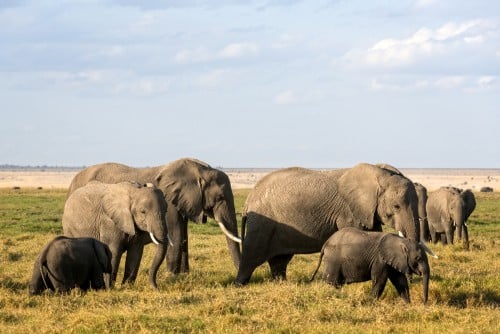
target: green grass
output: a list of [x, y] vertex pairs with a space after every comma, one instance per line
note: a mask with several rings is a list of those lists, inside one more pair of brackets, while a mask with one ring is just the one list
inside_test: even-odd
[[[91, 292], [84, 294], [75, 290], [69, 295], [63, 296], [46, 293], [41, 296], [29, 297], [27, 287], [31, 276], [34, 259], [44, 244], [60, 233], [65, 190], [0, 189], [0, 333], [100, 333], [104, 332], [149, 333], [233, 332], [276, 333], [381, 333], [499, 333], [500, 327], [500, 193], [477, 194], [477, 207], [469, 221], [470, 251], [464, 250], [460, 244], [446, 247], [439, 245], [429, 245], [439, 255], [439, 259], [430, 258], [431, 280], [428, 306], [422, 305], [422, 281], [417, 277], [411, 285], [412, 304], [406, 305], [389, 282], [381, 299], [373, 300], [370, 296], [370, 282], [355, 284], [336, 289], [317, 279], [311, 283], [307, 282], [317, 263], [318, 254], [296, 256], [289, 265], [287, 282], [271, 282], [267, 265], [259, 267], [254, 274], [249, 285], [239, 289], [231, 285], [236, 273], [228, 253], [225, 240], [217, 225], [211, 221], [204, 225], [189, 224], [191, 273], [174, 276], [168, 274], [163, 265], [158, 278], [160, 291], [154, 291], [148, 284], [147, 272], [154, 252], [153, 246], [147, 246], [137, 281], [134, 285], [118, 286], [112, 291]], [[248, 190], [235, 190], [238, 219]]]

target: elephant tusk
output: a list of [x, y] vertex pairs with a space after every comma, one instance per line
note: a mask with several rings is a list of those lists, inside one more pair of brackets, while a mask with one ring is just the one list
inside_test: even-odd
[[174, 246], [173, 242], [172, 242], [170, 237], [167, 233], [167, 238], [170, 245], [172, 248]]
[[405, 237], [405, 236], [402, 231], [398, 231], [399, 236], [401, 237]]
[[154, 236], [152, 232], [149, 232], [151, 238], [153, 242], [157, 245], [158, 245], [160, 244]]
[[426, 252], [429, 254], [433, 257], [437, 259], [439, 257], [422, 241], [420, 241], [419, 244], [424, 250]]
[[230, 232], [227, 229], [222, 223], [218, 222], [218, 224], [221, 229], [227, 237], [236, 242], [241, 243], [242, 243], [242, 240], [239, 238], [235, 236]]

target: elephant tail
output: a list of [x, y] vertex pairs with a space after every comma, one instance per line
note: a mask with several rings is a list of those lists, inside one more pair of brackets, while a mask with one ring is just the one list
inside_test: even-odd
[[321, 265], [323, 256], [324, 256], [324, 247], [321, 251], [319, 259], [318, 264], [312, 276], [309, 281], [310, 282], [312, 282], [314, 279]]

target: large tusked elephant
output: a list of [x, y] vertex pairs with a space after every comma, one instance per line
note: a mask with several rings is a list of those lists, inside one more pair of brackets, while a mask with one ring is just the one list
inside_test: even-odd
[[455, 229], [459, 230], [457, 231], [460, 240], [462, 233], [462, 229], [464, 234], [464, 247], [468, 249], [469, 247], [468, 230], [466, 222], [475, 207], [475, 200], [471, 191], [466, 191], [453, 187], [442, 187], [430, 194], [427, 203], [427, 209], [429, 228], [431, 239], [435, 244], [438, 240], [439, 236], [443, 244], [453, 244]]
[[66, 200], [62, 220], [64, 235], [71, 237], [90, 237], [100, 240], [110, 248], [112, 255], [112, 281], [116, 280], [119, 265], [122, 254], [126, 251], [126, 259], [123, 283], [135, 281], [143, 253], [144, 245], [152, 241], [158, 244], [149, 273], [150, 282], [153, 287], [157, 288], [156, 279], [157, 272], [166, 254], [168, 242], [168, 234], [165, 218], [166, 204], [162, 193], [153, 186], [143, 186], [137, 183], [129, 182], [123, 182], [115, 184], [107, 184], [94, 181], [74, 191]]
[[319, 252], [324, 242], [334, 233], [343, 227], [349, 226], [362, 227], [354, 217], [349, 206], [340, 195], [335, 185], [335, 181], [329, 174], [302, 168], [289, 168], [269, 173], [258, 182], [248, 196], [243, 210], [242, 231], [242, 258], [235, 284], [247, 284], [255, 268], [267, 261], [270, 266], [273, 278], [286, 278], [286, 268], [294, 254]]
[[29, 295], [35, 295], [40, 294], [47, 289], [61, 293], [65, 293], [76, 287], [85, 291], [89, 289], [100, 290], [110, 288], [111, 264], [111, 253], [107, 245], [93, 238], [70, 238], [63, 236], [58, 236], [44, 246], [37, 258], [34, 265], [32, 277], [29, 287]]
[[424, 305], [427, 301], [430, 272], [428, 260], [424, 250], [415, 240], [404, 238], [397, 235], [379, 232], [368, 232], [349, 227], [341, 230], [331, 236], [322, 247], [318, 265], [311, 279], [312, 282], [318, 270], [324, 257], [325, 266], [324, 279], [329, 283], [339, 287], [344, 284], [367, 281], [372, 279], [372, 295], [376, 298], [380, 297], [385, 287], [388, 278], [393, 284], [401, 297], [409, 304], [410, 296], [408, 281], [405, 275], [417, 274], [423, 276], [423, 297]]
[[205, 215], [215, 219], [226, 236], [228, 246], [235, 268], [239, 267], [241, 257], [240, 246], [241, 241], [238, 237], [237, 222], [233, 195], [229, 178], [225, 173], [201, 161], [194, 159], [183, 158], [161, 166], [145, 168], [133, 168], [119, 163], [107, 163], [91, 166], [83, 170], [76, 175], [70, 185], [68, 194], [91, 181], [96, 180], [106, 183], [116, 183], [124, 181], [136, 181], [142, 183], [152, 183], [162, 191], [168, 206], [167, 219], [169, 234], [173, 246], [169, 245], [167, 253], [167, 265], [170, 273], [189, 272], [187, 221], [191, 220], [196, 221]]

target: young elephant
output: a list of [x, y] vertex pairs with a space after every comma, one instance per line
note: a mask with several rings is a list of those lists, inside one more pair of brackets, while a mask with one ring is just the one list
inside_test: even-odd
[[156, 249], [149, 273], [150, 284], [157, 289], [156, 276], [159, 268], [166, 254], [168, 243], [168, 236], [165, 216], [166, 204], [162, 192], [152, 185], [143, 186], [134, 182], [123, 182], [115, 184], [105, 184], [97, 181], [93, 181], [73, 192], [66, 201], [62, 221], [64, 235], [71, 237], [93, 237], [108, 245], [112, 254], [112, 284], [116, 279], [122, 254], [126, 252], [125, 268], [122, 283], [128, 282], [133, 283], [137, 276], [145, 245], [152, 242], [156, 243]]
[[107, 245], [93, 238], [70, 238], [63, 236], [58, 236], [46, 245], [40, 253], [35, 261], [32, 278], [29, 288], [29, 295], [41, 294], [46, 289], [63, 293], [77, 287], [85, 291], [89, 289], [108, 289], [110, 285], [111, 267], [111, 253]]
[[410, 302], [409, 286], [405, 275], [414, 273], [423, 276], [423, 301], [427, 303], [430, 272], [427, 256], [421, 246], [414, 240], [408, 239], [392, 234], [380, 232], [369, 232], [350, 227], [346, 227], [332, 235], [325, 243], [322, 249], [318, 265], [311, 279], [313, 280], [321, 264], [324, 255], [326, 266], [324, 278], [327, 282], [338, 287], [344, 284], [372, 280], [372, 295], [379, 299], [384, 289], [388, 278], [392, 282], [401, 297], [408, 303]]

